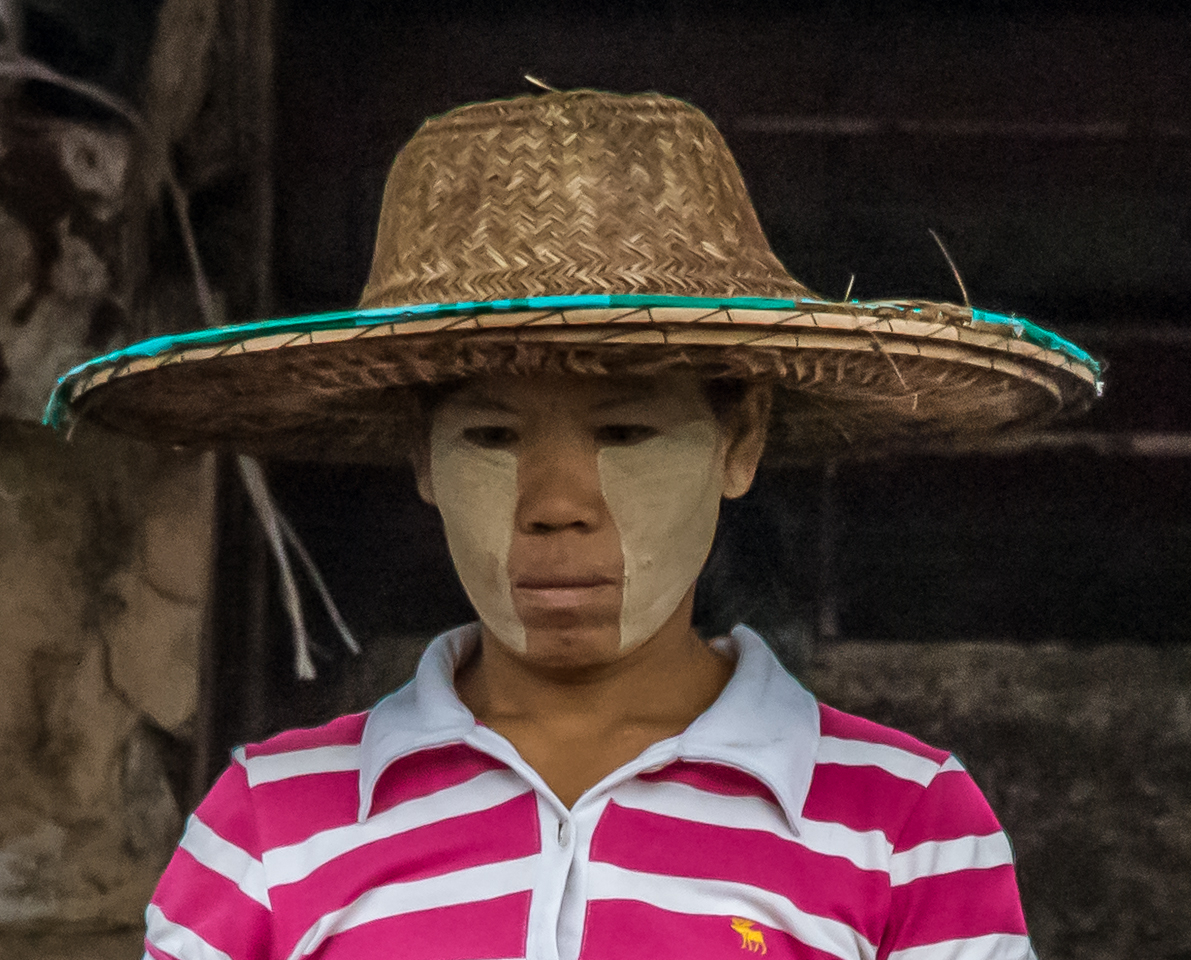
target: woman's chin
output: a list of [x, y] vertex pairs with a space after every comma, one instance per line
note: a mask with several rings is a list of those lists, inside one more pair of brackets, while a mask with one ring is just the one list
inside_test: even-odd
[[524, 657], [536, 665], [555, 667], [581, 667], [606, 662], [619, 656], [621, 643], [621, 591], [619, 585], [575, 590], [556, 590], [548, 591], [514, 590], [514, 603], [517, 615], [525, 631]]
[[[525, 624], [524, 647], [501, 644], [513, 658], [532, 668], [554, 671], [577, 671], [603, 666], [617, 661], [629, 651], [621, 650], [621, 636], [619, 622], [583, 622], [583, 618], [535, 618], [535, 622]], [[544, 623], [540, 620], [553, 621]]]
[[618, 624], [612, 627], [592, 625], [575, 625], [563, 628], [535, 628], [527, 626], [525, 658], [537, 666], [553, 669], [580, 669], [598, 666], [613, 662], [622, 656], [620, 631]]

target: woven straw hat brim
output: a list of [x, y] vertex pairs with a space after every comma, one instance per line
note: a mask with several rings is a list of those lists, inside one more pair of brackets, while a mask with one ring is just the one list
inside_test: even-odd
[[408, 388], [476, 375], [562, 371], [600, 375], [648, 375], [672, 368], [695, 368], [702, 376], [769, 380], [777, 386], [767, 461], [771, 464], [806, 462], [851, 451], [869, 452], [1041, 425], [1057, 415], [1084, 411], [1100, 390], [1100, 365], [1075, 345], [1025, 320], [943, 303], [900, 301], [833, 303], [814, 299], [708, 298], [637, 294], [559, 296], [348, 311], [258, 322], [156, 338], [86, 363], [63, 377], [46, 410], [46, 422], [59, 426], [84, 419], [161, 443], [227, 447], [269, 457], [388, 463], [404, 457], [415, 437], [416, 406]]
[[403, 457], [416, 436], [416, 386], [487, 374], [549, 372], [650, 376], [675, 367], [695, 368], [703, 377], [761, 379], [777, 384], [769, 461], [813, 460], [847, 450], [872, 450], [1031, 426], [1085, 407], [1100, 387], [1098, 365], [1077, 347], [1029, 323], [947, 304], [910, 301], [831, 303], [815, 297], [786, 271], [768, 245], [735, 162], [714, 123], [690, 104], [656, 94], [619, 95], [581, 89], [468, 105], [426, 122], [398, 154], [386, 183], [371, 270], [357, 310], [248, 324], [151, 340], [89, 363], [67, 375], [46, 412], [51, 423], [89, 418], [161, 443], [219, 445], [272, 456], [383, 462]]

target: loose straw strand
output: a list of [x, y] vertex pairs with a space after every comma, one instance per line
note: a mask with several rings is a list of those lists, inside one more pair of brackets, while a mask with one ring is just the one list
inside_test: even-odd
[[237, 459], [241, 476], [254, 508], [264, 528], [267, 540], [279, 569], [282, 601], [293, 632], [296, 676], [304, 680], [315, 680], [316, 672], [310, 653], [310, 640], [301, 608], [300, 597], [291, 564], [286, 554], [282, 522], [271, 497], [263, 471], [258, 461], [240, 454]]
[[889, 364], [903, 388], [907, 393], [911, 392], [909, 386], [902, 375], [901, 372], [893, 358], [885, 349], [879, 338], [872, 330], [867, 331], [873, 342], [873, 349], [885, 359]]
[[360, 647], [334, 601], [316, 564], [285, 514], [276, 508], [275, 502], [274, 507], [281, 532], [290, 546], [297, 554], [307, 574], [324, 604], [330, 617], [344, 644], [355, 655], [362, 653]]
[[971, 303], [961, 276], [953, 260], [939, 236], [933, 229], [929, 229], [928, 231], [940, 249], [944, 256], [962, 293], [965, 305], [970, 309]]

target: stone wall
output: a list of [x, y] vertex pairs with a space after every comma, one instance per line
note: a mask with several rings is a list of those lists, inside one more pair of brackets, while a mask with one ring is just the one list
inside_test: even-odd
[[209, 571], [213, 473], [209, 457], [157, 451], [92, 433], [67, 446], [43, 427], [0, 420], [0, 956], [14, 955], [16, 942], [38, 932], [77, 930], [88, 939], [105, 931], [136, 928], [153, 885], [180, 832], [187, 747], [198, 697], [198, 650]]
[[143, 907], [180, 833], [189, 784], [198, 690], [198, 654], [211, 572], [214, 471], [209, 457], [153, 449], [81, 428], [71, 445], [36, 425], [55, 378], [77, 362], [145, 337], [261, 313], [268, 290], [271, 0], [151, 0], [146, 4], [0, 2], [4, 62], [0, 64], [0, 959], [139, 956]]
[[74, 363], [147, 332], [161, 332], [195, 314], [162, 307], [192, 282], [157, 266], [153, 297], [142, 296], [153, 264], [145, 254], [150, 197], [137, 173], [143, 158], [127, 125], [61, 116], [6, 89], [0, 103], [0, 956], [13, 955], [15, 939], [52, 931], [88, 931], [87, 938], [139, 925], [145, 899], [180, 829], [187, 740], [197, 704], [197, 651], [209, 578], [213, 477], [208, 458], [159, 451], [82, 429], [72, 445], [36, 424], [55, 378]]

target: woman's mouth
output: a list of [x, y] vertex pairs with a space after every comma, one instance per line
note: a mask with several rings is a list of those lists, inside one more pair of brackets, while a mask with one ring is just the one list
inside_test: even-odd
[[600, 576], [574, 576], [552, 577], [524, 577], [516, 579], [512, 584], [514, 594], [522, 601], [539, 608], [562, 609], [585, 605], [604, 598], [611, 591], [619, 590], [619, 582], [611, 578]]

